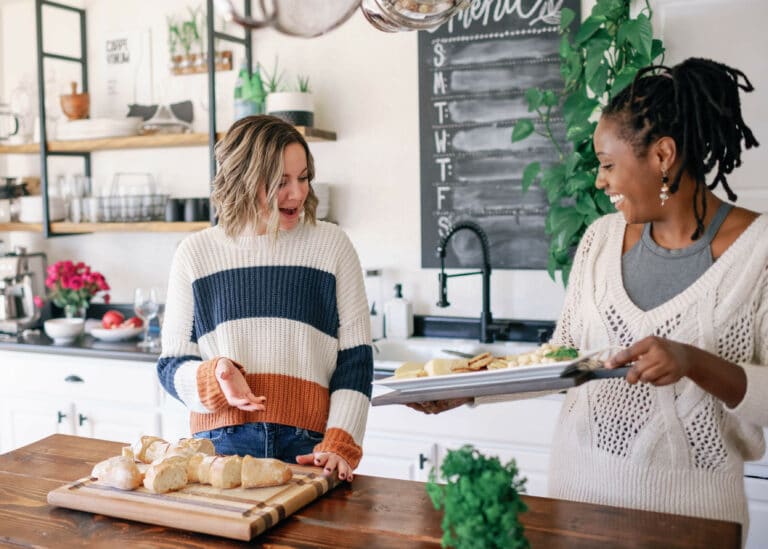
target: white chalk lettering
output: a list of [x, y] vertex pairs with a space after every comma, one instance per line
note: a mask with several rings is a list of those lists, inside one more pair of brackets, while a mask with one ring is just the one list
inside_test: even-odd
[[447, 86], [444, 75], [443, 71], [439, 71], [434, 73], [433, 78], [433, 92], [435, 95], [447, 93]]
[[442, 211], [443, 206], [443, 202], [446, 198], [445, 193], [449, 192], [451, 187], [445, 186], [440, 186], [436, 188], [437, 198], [437, 209]]
[[433, 103], [433, 106], [437, 109], [438, 117], [438, 123], [440, 124], [444, 123], [444, 108], [447, 104], [447, 102], [445, 101], [438, 101]]
[[509, 15], [513, 15], [523, 20], [528, 20], [528, 25], [532, 26], [539, 22], [543, 22], [548, 25], [559, 25], [559, 16], [564, 0], [534, 0], [528, 9], [524, 5], [530, 2], [523, 0], [474, 0], [468, 9], [457, 12], [447, 23], [448, 32], [452, 33], [455, 25], [468, 29], [472, 25], [476, 23], [486, 27], [490, 22], [498, 22]]
[[445, 153], [447, 149], [447, 133], [445, 129], [434, 132], [435, 144], [435, 148], [437, 153]]
[[440, 181], [445, 182], [447, 175], [451, 172], [450, 165], [451, 159], [446, 157], [442, 157], [440, 158], [436, 158], [435, 161], [440, 167]]

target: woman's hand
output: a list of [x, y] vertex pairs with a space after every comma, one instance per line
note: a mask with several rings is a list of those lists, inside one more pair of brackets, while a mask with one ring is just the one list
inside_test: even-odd
[[215, 376], [228, 403], [232, 406], [245, 411], [261, 411], [265, 410], [266, 396], [260, 396], [258, 397], [254, 395], [241, 371], [236, 367], [232, 361], [226, 358], [220, 358], [217, 362], [214, 370]]
[[448, 410], [450, 410], [466, 404], [472, 403], [474, 399], [470, 398], [459, 398], [455, 399], [451, 399], [405, 404], [408, 407], [426, 414], [438, 414]]
[[324, 467], [324, 475], [328, 476], [332, 475], [333, 471], [338, 469], [338, 477], [342, 480], [353, 481], [353, 470], [347, 462], [340, 456], [334, 453], [328, 452], [316, 452], [313, 453], [297, 456], [296, 460], [298, 464], [320, 466]]
[[690, 377], [691, 361], [691, 346], [656, 336], [649, 336], [612, 356], [605, 364], [605, 368], [614, 368], [634, 362], [626, 376], [626, 380], [631, 384], [639, 382], [646, 382], [658, 386], [662, 386], [672, 384], [687, 376]]

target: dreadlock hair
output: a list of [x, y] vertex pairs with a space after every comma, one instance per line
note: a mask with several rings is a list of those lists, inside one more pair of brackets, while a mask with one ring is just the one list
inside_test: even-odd
[[718, 62], [700, 58], [690, 58], [675, 66], [653, 65], [639, 70], [632, 84], [616, 95], [603, 110], [603, 114], [618, 119], [621, 128], [619, 136], [631, 145], [638, 156], [644, 157], [650, 144], [665, 136], [673, 138], [681, 155], [680, 169], [673, 176], [670, 193], [678, 191], [683, 172], [687, 172], [695, 181], [693, 204], [697, 227], [691, 238], [696, 240], [703, 234], [706, 203], [704, 192], [705, 176], [717, 165], [714, 181], [707, 185], [711, 190], [721, 183], [730, 201], [738, 199], [728, 184], [726, 175], [741, 164], [742, 139], [746, 150], [759, 144], [742, 118], [739, 88], [749, 93], [755, 89], [743, 72]]

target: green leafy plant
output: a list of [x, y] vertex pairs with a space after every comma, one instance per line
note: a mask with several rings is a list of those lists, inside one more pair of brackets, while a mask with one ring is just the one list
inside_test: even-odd
[[263, 80], [267, 93], [272, 93], [281, 91], [281, 84], [284, 73], [278, 70], [278, 59], [276, 55], [272, 70], [268, 71], [265, 67], [263, 70]]
[[[595, 188], [594, 183], [599, 165], [592, 142], [598, 108], [603, 106], [630, 83], [639, 69], [652, 63], [665, 53], [662, 41], [653, 38], [651, 22], [652, 13], [648, 1], [635, 17], [630, 16], [630, 0], [597, 0], [591, 12], [572, 37], [570, 27], [576, 15], [573, 11], [564, 7], [561, 12], [560, 30], [562, 37], [559, 49], [561, 75], [565, 78], [562, 92], [532, 88], [525, 93], [529, 112], [535, 112], [538, 118], [537, 124], [527, 119], [517, 121], [512, 132], [512, 142], [524, 139], [535, 132], [546, 137], [553, 143], [558, 159], [547, 167], [537, 162], [529, 163], [523, 171], [522, 186], [524, 193], [535, 183], [545, 190], [549, 207], [544, 230], [551, 237], [547, 270], [553, 281], [557, 270], [561, 272], [563, 284], [567, 285], [574, 250], [589, 224], [599, 217], [614, 210], [607, 196]], [[561, 143], [561, 135], [555, 135], [552, 126], [562, 118], [565, 125], [565, 138], [568, 145]]]
[[304, 93], [311, 93], [309, 82], [309, 75], [303, 75], [299, 74], [297, 77], [297, 91]]
[[457, 450], [449, 450], [441, 468], [446, 484], [439, 484], [435, 468], [431, 471], [426, 490], [436, 509], [444, 511], [442, 522], [443, 535], [442, 546], [463, 549], [497, 548], [520, 549], [530, 547], [524, 535], [523, 527], [518, 518], [518, 514], [528, 509], [518, 493], [523, 492], [526, 479], [518, 477], [518, 470], [514, 459], [503, 466], [497, 457], [487, 457], [468, 444]]

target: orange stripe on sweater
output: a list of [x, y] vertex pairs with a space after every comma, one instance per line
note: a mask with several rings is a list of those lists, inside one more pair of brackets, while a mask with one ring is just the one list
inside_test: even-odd
[[[221, 427], [253, 422], [267, 422], [294, 426], [324, 433], [328, 418], [330, 399], [328, 389], [312, 382], [279, 374], [246, 374], [246, 379], [255, 396], [266, 396], [266, 411], [247, 412], [228, 405], [213, 408], [203, 401], [204, 405], [213, 411], [209, 414], [190, 413], [190, 425], [192, 434]], [[214, 392], [209, 383], [214, 383], [223, 399], [217, 380], [208, 375], [202, 374], [204, 384], [210, 394]], [[198, 376], [198, 388], [201, 389], [201, 375], [199, 371]], [[217, 399], [205, 399], [213, 404]], [[201, 397], [205, 394], [201, 391]]]
[[344, 458], [353, 469], [357, 468], [362, 457], [362, 448], [356, 444], [354, 440], [350, 434], [343, 430], [338, 428], [330, 428], [325, 433], [324, 440], [314, 447], [314, 452], [332, 452]]

